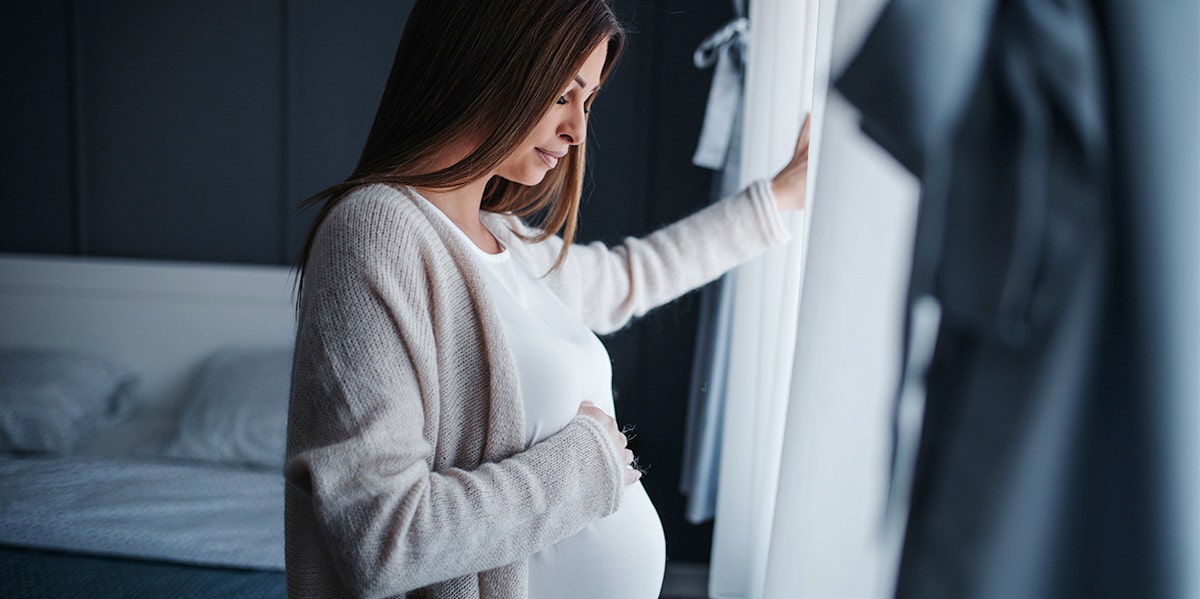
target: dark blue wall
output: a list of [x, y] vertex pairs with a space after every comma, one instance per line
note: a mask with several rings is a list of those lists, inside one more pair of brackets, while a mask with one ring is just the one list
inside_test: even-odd
[[5, 3], [0, 16], [0, 65], [6, 85], [0, 88], [0, 106], [8, 132], [0, 138], [0, 190], [5, 216], [0, 222], [0, 250], [252, 263], [289, 263], [294, 260], [310, 218], [295, 211], [296, 199], [344, 177], [354, 162], [376, 106], [410, 3], [369, 0], [329, 2], [228, 0], [133, 2], [128, 0], [78, 1]]
[[[374, 113], [411, 2], [390, 0], [209, 0], [4, 2], [0, 9], [0, 251], [277, 264], [293, 264], [313, 214], [296, 211], [297, 201], [346, 176], [354, 165]], [[728, 1], [619, 0], [614, 3], [632, 30], [629, 52], [599, 98], [592, 116], [589, 147], [590, 175], [581, 220], [581, 239], [617, 241], [624, 235], [645, 233], [697, 209], [707, 201], [710, 173], [690, 165], [711, 74], [693, 69], [690, 55], [700, 40], [731, 16]], [[686, 525], [677, 489], [687, 388], [698, 300], [693, 295], [604, 340], [613, 358], [617, 400], [623, 421], [638, 426], [633, 446], [649, 470], [644, 482], [662, 517], [672, 560], [707, 562], [712, 527]]]

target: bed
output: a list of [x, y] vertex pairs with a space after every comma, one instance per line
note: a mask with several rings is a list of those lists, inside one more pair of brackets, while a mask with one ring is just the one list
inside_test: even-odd
[[4, 597], [284, 597], [282, 467], [294, 310], [291, 302], [292, 274], [288, 268], [0, 254], [0, 588]]

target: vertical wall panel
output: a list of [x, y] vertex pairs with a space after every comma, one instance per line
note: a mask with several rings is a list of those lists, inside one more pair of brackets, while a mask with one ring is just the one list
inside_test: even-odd
[[0, 88], [0, 152], [0, 251], [67, 253], [72, 252], [72, 177], [69, 86], [68, 1], [6, 2], [0, 5], [0, 79], [5, 82]]
[[334, 3], [315, 0], [288, 0], [289, 31], [287, 47], [289, 87], [293, 93], [289, 101], [289, 175], [283, 210], [288, 223], [286, 244], [288, 263], [295, 263], [315, 210], [297, 214], [296, 207], [302, 199], [344, 179], [354, 168], [366, 138], [386, 82], [403, 27], [414, 1], [348, 0]]
[[131, 2], [132, 1], [80, 2], [82, 30], [85, 155], [90, 213], [88, 223], [91, 248], [96, 254], [239, 262], [276, 262], [279, 254], [280, 86], [281, 25], [279, 3], [257, 0]]

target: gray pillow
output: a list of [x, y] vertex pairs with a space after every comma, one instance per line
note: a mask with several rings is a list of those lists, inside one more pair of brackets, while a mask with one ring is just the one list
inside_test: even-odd
[[0, 349], [0, 450], [67, 454], [98, 430], [124, 418], [134, 404], [133, 386], [137, 379], [136, 374], [101, 357], [77, 351], [25, 349]]
[[292, 356], [291, 348], [267, 348], [229, 347], [217, 351], [202, 363], [188, 388], [176, 435], [166, 444], [161, 453], [171, 457], [265, 468], [282, 469], [284, 458]]

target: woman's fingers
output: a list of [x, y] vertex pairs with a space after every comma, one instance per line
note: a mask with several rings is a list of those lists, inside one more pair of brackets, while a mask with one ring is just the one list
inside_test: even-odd
[[635, 457], [632, 451], [627, 448], [628, 438], [621, 432], [613, 418], [590, 402], [582, 402], [577, 413], [591, 417], [600, 422], [609, 435], [610, 441], [616, 453], [626, 467], [624, 478], [626, 484], [631, 484], [641, 478], [642, 472], [632, 467]]
[[794, 153], [788, 164], [772, 179], [771, 188], [778, 207], [781, 211], [793, 209], [803, 208], [805, 203], [809, 145], [809, 134], [811, 115], [806, 115], [798, 136]]
[[809, 149], [809, 134], [811, 117], [811, 113], [806, 115], [797, 138], [796, 144], [793, 155], [788, 165], [785, 169], [791, 168], [792, 169], [807, 165]]
[[626, 485], [632, 484], [638, 481], [642, 476], [642, 471], [639, 470], [630, 466], [626, 468], [624, 475], [624, 481]]
[[642, 477], [643, 472], [635, 467], [633, 464], [635, 460], [634, 453], [630, 450], [626, 449], [624, 452], [624, 460], [626, 464], [624, 475], [624, 481], [627, 485], [637, 481]]

